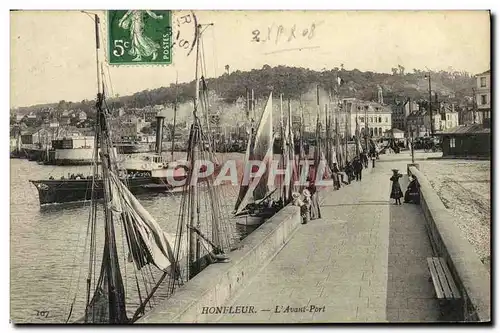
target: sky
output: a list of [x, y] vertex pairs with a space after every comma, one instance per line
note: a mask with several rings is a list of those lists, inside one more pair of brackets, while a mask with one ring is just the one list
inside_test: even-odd
[[[390, 73], [399, 63], [411, 72], [413, 68], [439, 70], [464, 70], [476, 75], [490, 68], [490, 24], [488, 12], [484, 11], [238, 11], [195, 11], [199, 23], [214, 23], [203, 32], [203, 51], [206, 77], [220, 76], [229, 64], [230, 71], [260, 68], [266, 64], [271, 66], [282, 65], [306, 67], [316, 70], [329, 69], [343, 65], [347, 69]], [[95, 98], [97, 86], [94, 23], [88, 15], [79, 11], [18, 11], [10, 13], [11, 81], [10, 106], [15, 107], [62, 101], [77, 101]], [[125, 96], [143, 90], [167, 86], [175, 81], [186, 82], [193, 80], [195, 73], [195, 59], [194, 52], [188, 56], [186, 51], [174, 45], [172, 66], [106, 66], [106, 49], [99, 54], [104, 63], [105, 74], [109, 77], [107, 83], [113, 95]], [[193, 38], [194, 24], [182, 24], [179, 34], [189, 40]], [[101, 17], [101, 37], [106, 47], [106, 16], [104, 11], [92, 11]], [[173, 12], [174, 22], [190, 12]], [[260, 42], [253, 40], [257, 34]]]

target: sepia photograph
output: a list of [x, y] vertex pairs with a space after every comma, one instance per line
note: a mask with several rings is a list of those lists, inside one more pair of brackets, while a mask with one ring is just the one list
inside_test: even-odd
[[83, 10], [9, 10], [10, 23], [10, 161], [10, 264], [9, 317], [12, 324], [329, 324], [475, 323], [492, 324], [492, 278], [491, 211], [492, 109], [491, 11], [485, 10], [186, 10], [161, 9], [157, 9]]

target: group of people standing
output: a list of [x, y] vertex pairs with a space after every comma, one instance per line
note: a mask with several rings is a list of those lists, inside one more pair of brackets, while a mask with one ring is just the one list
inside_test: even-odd
[[358, 181], [362, 181], [362, 173], [363, 169], [368, 168], [370, 158], [372, 161], [372, 168], [375, 168], [376, 152], [370, 152], [370, 157], [364, 152], [362, 152], [351, 161], [348, 161], [343, 171], [339, 169], [337, 163], [333, 163], [331, 168], [334, 188], [339, 190], [342, 184], [348, 185], [354, 180]]
[[[341, 170], [336, 163], [332, 163], [331, 170], [334, 188], [337, 190], [343, 185], [349, 185], [353, 180], [362, 181], [362, 172], [364, 168], [368, 168], [369, 158], [372, 159], [372, 168], [375, 168], [375, 161], [379, 155], [374, 151], [370, 151], [369, 157], [364, 151], [355, 157], [351, 162], [347, 162], [344, 170]], [[308, 180], [308, 187], [303, 189], [302, 193], [296, 192], [292, 193], [293, 204], [301, 208], [302, 223], [307, 224], [310, 220], [321, 219], [321, 214], [317, 189], [313, 180], [309, 176]], [[401, 198], [404, 196], [404, 202], [419, 204], [420, 200], [419, 185], [417, 180], [414, 176], [410, 176], [410, 182], [405, 193], [402, 192], [399, 180], [402, 176], [397, 169], [393, 169], [393, 174], [390, 180], [392, 183], [390, 198], [395, 200], [395, 205], [401, 205]]]
[[[301, 193], [295, 192], [292, 195], [294, 205], [301, 207], [301, 214], [304, 224], [311, 220], [320, 219], [321, 217], [321, 213], [319, 205], [319, 200], [316, 185], [310, 176], [307, 180], [309, 185]], [[351, 162], [347, 162], [343, 172], [340, 170], [337, 163], [333, 163], [330, 169], [332, 174], [333, 184], [335, 189], [339, 189], [341, 184], [348, 185], [355, 179], [360, 182], [362, 178], [362, 171], [364, 168], [368, 168], [369, 160], [367, 153], [362, 152], [360, 155], [355, 157]], [[372, 151], [369, 156], [372, 160], [372, 167], [375, 167], [376, 154]]]
[[[419, 185], [418, 181], [414, 176], [410, 175], [410, 182], [404, 195], [404, 202], [407, 203], [411, 203], [420, 204], [420, 196]], [[393, 173], [390, 179], [392, 183], [390, 198], [395, 200], [395, 205], [401, 205], [401, 199], [403, 195], [400, 184], [399, 185], [399, 180], [402, 176], [397, 169], [392, 169]]]
[[296, 192], [292, 193], [293, 204], [300, 207], [301, 211], [302, 223], [307, 224], [310, 220], [321, 219], [321, 213], [319, 204], [319, 200], [316, 186], [313, 180], [310, 177], [307, 179], [308, 183], [308, 187], [302, 190], [302, 194]]

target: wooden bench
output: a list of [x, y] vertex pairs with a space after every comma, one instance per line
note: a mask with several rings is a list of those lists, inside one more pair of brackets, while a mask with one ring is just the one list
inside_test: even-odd
[[457, 300], [461, 298], [460, 292], [455, 283], [446, 263], [445, 259], [441, 257], [428, 257], [427, 261], [431, 275], [432, 280], [436, 293], [438, 299], [453, 300]]

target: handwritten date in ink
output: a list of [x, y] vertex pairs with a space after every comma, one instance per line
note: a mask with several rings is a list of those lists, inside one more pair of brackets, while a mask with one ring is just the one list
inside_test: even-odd
[[314, 22], [307, 26], [303, 26], [301, 27], [296, 24], [290, 27], [287, 27], [283, 25], [274, 25], [274, 24], [267, 28], [267, 31], [263, 31], [256, 29], [252, 31], [252, 42], [256, 42], [260, 43], [268, 41], [272, 43], [277, 44], [284, 42], [290, 42], [294, 40], [311, 40], [315, 37], [317, 28], [323, 23], [321, 22]]
[[49, 311], [45, 310], [36, 310], [36, 317], [41, 318], [48, 318], [49, 315]]

